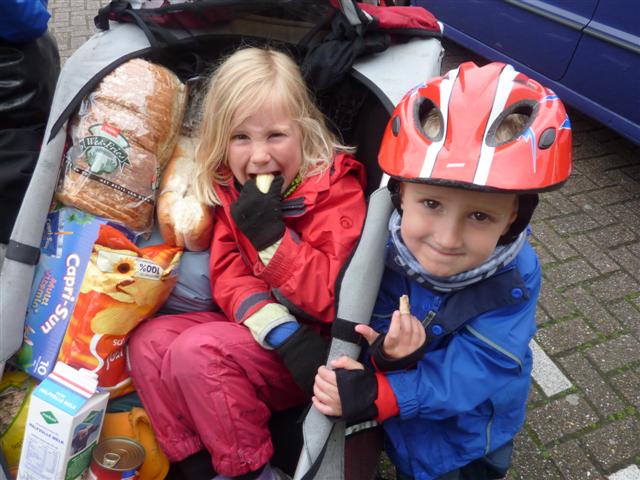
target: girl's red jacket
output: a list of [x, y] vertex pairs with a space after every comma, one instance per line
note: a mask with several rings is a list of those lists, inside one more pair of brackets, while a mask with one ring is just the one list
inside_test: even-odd
[[329, 168], [322, 173], [306, 178], [293, 194], [283, 201], [283, 215], [286, 231], [274, 255], [266, 266], [261, 261], [257, 252], [250, 242], [238, 229], [230, 213], [230, 205], [239, 197], [236, 188], [216, 186], [216, 192], [222, 204], [216, 211], [210, 261], [210, 278], [214, 299], [228, 318], [240, 323], [268, 303], [275, 302], [285, 305], [297, 319], [326, 334], [335, 314], [336, 281], [358, 240], [365, 218], [366, 208], [363, 190], [366, 181], [364, 166], [348, 154], [338, 154]]

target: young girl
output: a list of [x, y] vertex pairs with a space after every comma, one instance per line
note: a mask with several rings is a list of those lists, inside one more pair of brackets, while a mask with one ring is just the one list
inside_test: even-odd
[[[203, 448], [210, 452], [218, 480], [232, 478], [269, 480], [277, 477], [268, 462], [274, 451], [267, 424], [272, 411], [284, 410], [309, 401], [314, 375], [326, 358], [326, 339], [334, 314], [335, 283], [360, 234], [365, 214], [363, 169], [327, 129], [323, 117], [311, 100], [297, 65], [286, 55], [273, 50], [248, 48], [235, 52], [216, 70], [204, 101], [200, 143], [197, 152], [198, 174], [194, 180], [200, 198], [217, 206], [210, 264], [212, 293], [223, 313], [203, 312], [159, 317], [141, 325], [132, 335], [128, 346], [132, 376], [162, 448], [173, 463], [179, 461], [183, 478], [212, 478], [205, 472], [194, 472]], [[264, 194], [255, 181], [259, 175], [275, 178]]]

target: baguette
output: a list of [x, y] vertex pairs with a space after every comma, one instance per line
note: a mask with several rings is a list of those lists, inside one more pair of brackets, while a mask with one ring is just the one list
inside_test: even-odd
[[157, 202], [157, 219], [159, 229], [165, 243], [186, 248], [192, 251], [203, 251], [210, 247], [213, 230], [213, 207], [200, 203], [192, 190], [192, 183], [195, 172], [195, 152], [196, 140], [192, 138], [181, 136], [167, 165], [160, 184], [160, 192]]

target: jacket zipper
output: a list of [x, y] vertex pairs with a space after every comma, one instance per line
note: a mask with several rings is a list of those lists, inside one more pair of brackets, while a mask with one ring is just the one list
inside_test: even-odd
[[432, 321], [435, 317], [437, 313], [437, 312], [433, 310], [429, 310], [431, 311], [428, 311], [425, 317], [421, 322], [424, 328], [427, 328]]
[[425, 317], [421, 322], [424, 328], [427, 328], [431, 323], [437, 314], [440, 308], [442, 300], [440, 296], [436, 296], [430, 310], [427, 313]]

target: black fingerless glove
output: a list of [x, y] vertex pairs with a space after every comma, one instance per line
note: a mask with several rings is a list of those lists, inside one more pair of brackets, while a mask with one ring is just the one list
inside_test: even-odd
[[230, 206], [231, 214], [237, 226], [259, 252], [281, 239], [285, 232], [285, 226], [282, 220], [282, 213], [281, 208], [282, 198], [281, 190], [285, 179], [281, 176], [276, 176], [273, 181], [268, 192], [264, 194], [256, 187], [256, 178], [251, 178], [246, 181], [237, 200]]
[[275, 349], [294, 379], [297, 385], [310, 396], [312, 395], [315, 376], [319, 367], [326, 363], [328, 348], [328, 342], [317, 333], [309, 329], [306, 325], [302, 325], [291, 336]]
[[371, 346], [370, 351], [371, 357], [377, 369], [382, 372], [415, 368], [418, 361], [421, 360], [427, 347], [427, 343], [426, 339], [420, 347], [412, 353], [404, 357], [397, 359], [393, 359], [386, 356], [383, 351], [383, 345], [386, 334], [380, 334]]
[[342, 408], [342, 417], [348, 425], [354, 424], [368, 420], [375, 419], [378, 415], [378, 410], [375, 404], [378, 394], [378, 386], [375, 372], [369, 369], [357, 370], [335, 369], [339, 395]]

